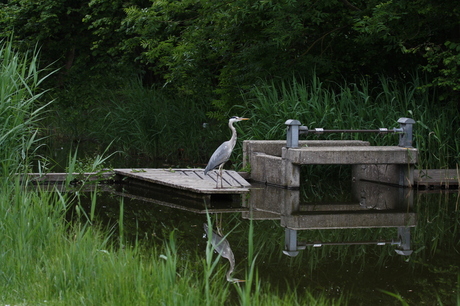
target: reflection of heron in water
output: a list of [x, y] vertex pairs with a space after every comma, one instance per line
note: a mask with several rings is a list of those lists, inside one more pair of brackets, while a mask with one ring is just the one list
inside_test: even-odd
[[[233, 273], [235, 266], [235, 260], [234, 255], [230, 247], [228, 240], [224, 238], [220, 235], [214, 231], [212, 231], [212, 236], [211, 243], [214, 249], [223, 257], [229, 260], [230, 267], [226, 275], [227, 281], [232, 282], [244, 282], [244, 280], [240, 280], [235, 278], [232, 278], [231, 275]], [[207, 224], [205, 222], [204, 227], [204, 231], [209, 238], [209, 229]]]

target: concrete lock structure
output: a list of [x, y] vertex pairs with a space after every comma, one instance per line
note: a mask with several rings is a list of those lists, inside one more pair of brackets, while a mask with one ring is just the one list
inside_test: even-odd
[[[375, 130], [333, 130], [317, 129], [309, 130], [298, 121], [290, 119], [285, 122], [287, 129], [287, 140], [247, 140], [243, 142], [243, 167], [250, 166], [252, 180], [272, 185], [281, 186], [286, 188], [295, 189], [300, 187], [300, 165], [328, 165], [332, 164], [339, 165], [352, 165], [352, 180], [363, 180], [396, 185], [404, 187], [412, 187], [414, 180], [414, 169], [418, 156], [418, 150], [412, 147], [412, 130], [415, 120], [408, 118], [401, 118], [397, 121], [401, 127], [392, 129], [383, 128]], [[368, 141], [327, 140], [323, 141], [315, 140], [299, 140], [299, 134], [310, 133], [322, 134], [330, 132], [341, 133], [347, 132], [354, 133], [372, 132], [385, 133], [399, 133], [399, 146], [371, 146]]]

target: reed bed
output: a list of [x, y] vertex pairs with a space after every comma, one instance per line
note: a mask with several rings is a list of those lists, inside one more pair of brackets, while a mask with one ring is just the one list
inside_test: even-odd
[[[416, 121], [414, 128], [414, 146], [420, 150], [419, 168], [455, 168], [460, 158], [459, 119], [456, 101], [439, 102], [437, 93], [424, 88], [425, 80], [417, 74], [404, 79], [392, 79], [381, 76], [376, 84], [365, 77], [354, 83], [345, 81], [341, 84], [323, 82], [316, 76], [309, 80], [300, 80], [293, 78], [290, 82], [272, 83], [268, 82], [264, 85], [255, 87], [251, 93], [245, 96], [244, 104], [235, 107], [234, 111], [251, 118], [247, 125], [241, 128], [240, 135], [241, 139], [286, 139], [284, 122], [288, 119], [296, 119], [309, 128], [342, 129], [370, 129], [399, 127], [397, 120], [402, 117], [409, 117]], [[332, 134], [302, 136], [302, 139], [320, 139], [353, 140], [357, 139], [370, 141], [372, 145], [398, 145], [398, 135], [358, 134], [338, 133]]]
[[[310, 128], [343, 129], [370, 129], [399, 127], [397, 120], [401, 117], [413, 118], [416, 122], [414, 129], [414, 146], [420, 150], [418, 167], [423, 168], [455, 168], [460, 158], [460, 140], [456, 135], [460, 132], [457, 105], [456, 101], [441, 101], [440, 95], [432, 88], [427, 88], [425, 77], [416, 73], [398, 79], [380, 76], [373, 80], [365, 76], [353, 82], [332, 83], [320, 79], [314, 75], [308, 79], [293, 78], [285, 81], [262, 82], [241, 96], [241, 103], [234, 106], [222, 115], [251, 117], [251, 121], [236, 126], [239, 133], [239, 139], [285, 139], [285, 120], [297, 119]], [[140, 80], [128, 81], [121, 89], [101, 88], [93, 99], [91, 111], [81, 110], [82, 116], [92, 122], [78, 133], [107, 144], [113, 142], [113, 148], [131, 155], [137, 154], [160, 159], [170, 164], [192, 165], [204, 164], [218, 145], [229, 137], [227, 121], [211, 119], [206, 115], [212, 113], [209, 101], [198, 101], [176, 96], [161, 88], [145, 88]], [[337, 133], [333, 134], [301, 136], [305, 139], [335, 139], [368, 140], [373, 145], [397, 145], [398, 135], [359, 134]], [[231, 161], [237, 170], [241, 165], [241, 144], [239, 141]], [[76, 124], [59, 123], [62, 129]]]
[[46, 79], [48, 75], [42, 76], [44, 72], [37, 67], [37, 63], [38, 55], [37, 51], [24, 54], [16, 53], [12, 47], [12, 42], [5, 41], [0, 44], [0, 158], [0, 175], [5, 177], [15, 172], [23, 170], [29, 165], [27, 159], [30, 153], [35, 150], [40, 139], [37, 123], [43, 118], [40, 117], [47, 105], [39, 103], [43, 93], [36, 94], [35, 89]]
[[[313, 302], [318, 305], [334, 305], [335, 301], [319, 296], [314, 296], [310, 293], [297, 293], [293, 290], [287, 293], [278, 294], [275, 288], [271, 290], [268, 284], [263, 285], [257, 277], [257, 271], [254, 259], [248, 267], [246, 283], [232, 284], [225, 281], [225, 269], [218, 268], [217, 262], [219, 258], [214, 256], [211, 247], [207, 248], [206, 256], [184, 252], [176, 246], [174, 232], [162, 244], [147, 249], [139, 242], [130, 243], [123, 240], [122, 230], [118, 230], [119, 238], [115, 239], [111, 236], [115, 229], [102, 228], [87, 214], [87, 223], [83, 217], [77, 222], [67, 222], [65, 216], [76, 206], [69, 204], [69, 195], [57, 191], [39, 190], [29, 191], [23, 188], [17, 178], [14, 184], [3, 184], [0, 196], [0, 234], [3, 238], [0, 242], [1, 251], [0, 258], [0, 302], [7, 304], [37, 304], [70, 305], [104, 304], [117, 305], [133, 304], [200, 305], [219, 305], [227, 303], [249, 305], [276, 305], [285, 304], [300, 305]], [[119, 226], [123, 227], [123, 219], [120, 215]]]
[[[2, 239], [2, 276], [0, 301], [10, 304], [40, 304], [45, 303], [69, 305], [104, 304], [118, 305], [129, 304], [165, 304], [180, 305], [202, 303], [205, 299], [200, 287], [190, 284], [198, 284], [197, 278], [187, 267], [187, 263], [178, 261], [173, 239], [165, 244], [163, 248], [144, 250], [139, 246], [121, 248], [111, 242], [110, 234], [87, 223], [81, 224], [73, 224], [65, 222], [65, 215], [67, 202], [65, 196], [49, 192], [26, 192], [16, 195], [14, 199], [5, 199], [14, 191], [2, 190], [2, 203], [1, 212], [2, 221], [1, 235], [7, 239]], [[225, 297], [213, 288], [209, 297], [209, 302], [221, 304]]]

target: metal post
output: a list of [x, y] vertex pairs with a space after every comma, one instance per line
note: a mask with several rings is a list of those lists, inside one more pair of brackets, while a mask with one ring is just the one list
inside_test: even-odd
[[401, 147], [412, 148], [412, 142], [413, 136], [412, 138], [413, 130], [413, 124], [415, 124], [414, 120], [410, 118], [400, 118], [397, 123], [400, 123], [400, 127], [402, 130], [402, 132], [399, 137], [399, 146]]
[[285, 228], [285, 249], [282, 253], [291, 257], [294, 257], [298, 255], [300, 250], [305, 250], [307, 245], [303, 242], [298, 242], [297, 239], [297, 230], [292, 229], [288, 228]]
[[295, 148], [299, 147], [299, 126], [301, 125], [300, 121], [291, 119], [290, 119], [285, 122], [287, 126], [287, 142], [286, 147], [289, 148]]
[[411, 232], [409, 227], [398, 227], [398, 239], [400, 240], [400, 244], [396, 250], [395, 250], [397, 254], [401, 255], [408, 256], [412, 254], [413, 250], [411, 250], [411, 244], [410, 240], [411, 236]]
[[297, 231], [289, 228], [285, 228], [285, 250], [282, 252], [286, 255], [293, 257], [297, 256], [300, 253], [297, 249]]

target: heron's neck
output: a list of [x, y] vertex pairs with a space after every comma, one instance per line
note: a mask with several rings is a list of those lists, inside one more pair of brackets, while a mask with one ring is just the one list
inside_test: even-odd
[[230, 267], [226, 275], [227, 280], [231, 282], [233, 280], [231, 276], [232, 272], [233, 273], [235, 266], [235, 260], [233, 254], [233, 252], [230, 257], [228, 259], [230, 263]]
[[228, 125], [232, 132], [232, 136], [231, 137], [230, 142], [232, 145], [233, 148], [236, 143], [237, 138], [237, 134], [236, 130], [233, 125], [233, 122], [229, 122], [229, 124]]

